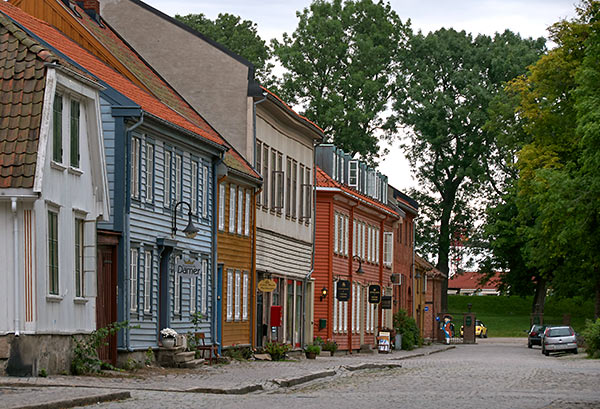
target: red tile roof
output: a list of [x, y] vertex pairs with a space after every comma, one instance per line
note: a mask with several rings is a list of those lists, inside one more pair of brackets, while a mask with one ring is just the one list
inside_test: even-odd
[[325, 172], [318, 167], [316, 167], [317, 171], [316, 176], [316, 187], [332, 188], [336, 188], [351, 197], [362, 202], [370, 205], [383, 212], [399, 217], [398, 213], [390, 207], [355, 190], [345, 185], [334, 180]]
[[45, 86], [45, 63], [58, 61], [56, 57], [20, 30], [6, 16], [0, 15], [0, 188], [32, 188], [34, 181]]
[[[155, 96], [142, 89], [76, 43], [55, 28], [45, 22], [27, 14], [17, 7], [0, 0], [0, 12], [4, 13], [74, 61], [82, 66], [95, 76], [105, 82], [111, 87], [141, 106], [143, 110], [159, 118], [195, 134], [202, 138], [229, 148], [229, 144], [193, 110], [188, 111], [189, 116], [199, 120], [194, 122], [203, 123], [202, 128], [194, 123], [190, 119], [164, 103]], [[254, 177], [261, 178], [238, 153], [230, 149], [229, 155], [233, 156], [243, 170]], [[87, 14], [81, 11], [82, 16]]]
[[484, 275], [478, 272], [462, 272], [464, 273], [456, 274], [451, 277], [448, 283], [448, 288], [471, 289], [493, 290], [497, 289], [500, 282], [500, 276], [497, 272], [488, 282], [484, 284], [480, 284], [480, 282], [484, 277]]

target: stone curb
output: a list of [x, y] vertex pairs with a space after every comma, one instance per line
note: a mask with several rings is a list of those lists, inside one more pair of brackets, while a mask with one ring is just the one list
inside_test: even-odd
[[70, 408], [80, 406], [92, 405], [97, 403], [129, 399], [131, 396], [130, 392], [114, 392], [97, 395], [52, 401], [38, 404], [19, 406], [14, 406], [10, 409], [55, 409]]
[[294, 378], [286, 379], [278, 379], [272, 380], [272, 382], [282, 387], [288, 387], [293, 386], [312, 381], [313, 380], [336, 375], [336, 370], [330, 370], [328, 371], [324, 371], [310, 374]]
[[193, 388], [186, 390], [175, 391], [177, 392], [203, 393], [208, 394], [217, 394], [238, 395], [247, 394], [258, 391], [263, 390], [263, 386], [260, 384], [252, 384], [254, 385], [249, 385], [239, 388], [229, 388], [225, 389], [221, 388]]
[[352, 372], [354, 371], [370, 369], [382, 369], [401, 368], [402, 366], [401, 364], [387, 363], [383, 364], [377, 363], [364, 363], [366, 364], [362, 364], [351, 366], [349, 365], [341, 367], [347, 370]]

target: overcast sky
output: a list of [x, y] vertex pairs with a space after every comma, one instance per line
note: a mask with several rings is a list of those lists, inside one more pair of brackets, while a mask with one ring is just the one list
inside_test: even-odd
[[[391, 5], [403, 20], [411, 19], [413, 30], [421, 30], [425, 33], [443, 27], [490, 35], [509, 29], [527, 37], [547, 37], [546, 27], [563, 18], [570, 18], [575, 15], [574, 6], [579, 1], [569, 0], [390, 0]], [[309, 7], [310, 0], [219, 0], [215, 1], [195, 0], [142, 0], [172, 17], [177, 14], [202, 13], [213, 20], [219, 13], [230, 13], [255, 22], [260, 36], [267, 41], [273, 38], [280, 38], [284, 32], [292, 33], [297, 25], [296, 11]], [[390, 183], [402, 190], [414, 184], [409, 174], [409, 167], [396, 144], [390, 147], [390, 153], [380, 164], [380, 170], [390, 178]]]

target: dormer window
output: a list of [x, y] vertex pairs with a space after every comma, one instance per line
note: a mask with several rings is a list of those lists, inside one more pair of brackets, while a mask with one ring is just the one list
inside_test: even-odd
[[79, 101], [71, 100], [70, 121], [70, 165], [75, 168], [80, 168], [80, 148], [79, 150], [80, 142], [80, 105]]
[[349, 186], [358, 189], [359, 181], [359, 164], [358, 160], [351, 160], [349, 163]]
[[53, 108], [53, 146], [52, 157], [53, 161], [58, 163], [62, 163], [62, 156], [63, 152], [62, 147], [62, 123], [63, 101], [62, 95], [56, 94], [54, 99]]

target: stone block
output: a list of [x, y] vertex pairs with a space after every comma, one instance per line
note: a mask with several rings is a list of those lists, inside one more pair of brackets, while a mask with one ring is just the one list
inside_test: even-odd
[[13, 335], [7, 335], [5, 336], [1, 336], [0, 339], [0, 359], [8, 359], [10, 356], [10, 344], [12, 340]]

